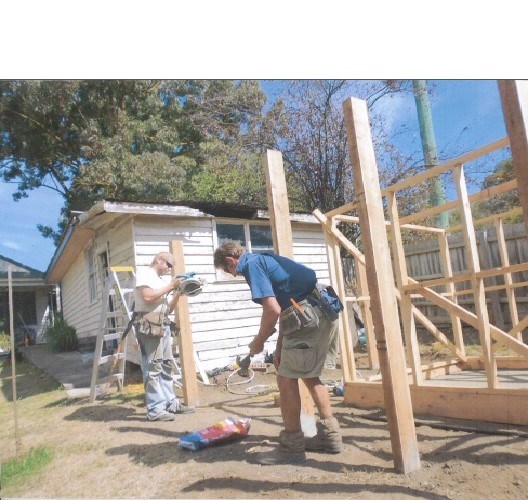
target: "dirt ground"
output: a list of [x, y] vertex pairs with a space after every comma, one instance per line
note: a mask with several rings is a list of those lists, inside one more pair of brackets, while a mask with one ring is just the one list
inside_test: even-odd
[[[343, 430], [344, 451], [336, 456], [307, 452], [307, 462], [299, 465], [263, 466], [251, 463], [259, 451], [270, 449], [281, 428], [280, 408], [274, 405], [275, 375], [258, 372], [248, 384], [226, 386], [225, 381], [230, 372], [222, 372], [216, 379], [216, 385], [200, 387], [200, 405], [195, 414], [178, 415], [174, 422], [150, 422], [146, 420], [141, 384], [129, 383], [123, 393], [115, 393], [91, 404], [86, 400], [66, 400], [64, 391], [51, 379], [25, 361], [17, 373], [19, 430], [21, 451], [49, 444], [54, 450], [54, 458], [39, 475], [28, 478], [21, 485], [4, 487], [0, 497], [39, 498], [323, 498], [428, 498], [478, 499], [487, 498], [514, 499], [528, 498], [528, 428], [470, 424], [479, 432], [468, 431], [468, 422], [417, 418], [416, 425], [421, 461], [420, 470], [408, 475], [397, 473], [393, 466], [390, 438], [383, 412], [343, 406], [342, 398], [332, 394], [333, 408]], [[178, 440], [183, 434], [207, 427], [229, 416], [251, 418], [250, 434], [242, 440], [197, 451], [185, 450], [178, 446]], [[2, 462], [16, 455], [10, 367], [1, 368], [0, 427]], [[329, 384], [340, 379], [340, 371], [325, 371], [324, 378]]]

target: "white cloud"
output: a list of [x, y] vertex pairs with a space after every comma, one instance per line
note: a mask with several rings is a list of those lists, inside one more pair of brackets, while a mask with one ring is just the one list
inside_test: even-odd
[[9, 249], [19, 251], [23, 250], [22, 249], [22, 247], [17, 243], [16, 242], [7, 240], [2, 242], [1, 245], [2, 246]]

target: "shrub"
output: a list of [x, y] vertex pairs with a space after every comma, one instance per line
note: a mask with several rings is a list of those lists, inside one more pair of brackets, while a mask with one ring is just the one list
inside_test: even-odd
[[45, 335], [50, 349], [54, 352], [61, 352], [78, 350], [78, 340], [75, 328], [67, 324], [67, 322], [60, 318], [56, 318], [53, 324], [48, 326], [45, 332]]

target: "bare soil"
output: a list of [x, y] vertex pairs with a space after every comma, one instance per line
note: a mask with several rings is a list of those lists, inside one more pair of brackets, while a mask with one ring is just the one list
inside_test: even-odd
[[[344, 451], [336, 456], [307, 452], [307, 462], [299, 465], [262, 466], [251, 463], [258, 452], [271, 448], [281, 428], [280, 408], [274, 405], [275, 375], [258, 372], [248, 384], [226, 387], [226, 377], [232, 372], [222, 372], [216, 379], [216, 385], [200, 387], [200, 405], [195, 414], [178, 415], [174, 422], [150, 422], [146, 420], [142, 388], [130, 373], [124, 392], [114, 394], [91, 404], [86, 400], [68, 400], [54, 381], [27, 362], [17, 364], [17, 409], [19, 421], [20, 451], [24, 452], [33, 447], [48, 445], [54, 449], [54, 459], [42, 473], [0, 490], [1, 497], [40, 498], [334, 498], [428, 498], [479, 499], [486, 498], [519, 499], [528, 497], [528, 429], [422, 417], [415, 421], [421, 459], [421, 469], [408, 475], [395, 472], [390, 437], [383, 413], [344, 406], [341, 397], [331, 395], [334, 410], [343, 430]], [[178, 438], [184, 434], [207, 427], [228, 416], [252, 418], [249, 435], [242, 440], [197, 451], [185, 450], [178, 446]], [[0, 429], [2, 461], [15, 456], [16, 451], [10, 370], [5, 364], [1, 370]], [[323, 374], [329, 383], [341, 379], [338, 370]], [[266, 394], [253, 394], [246, 389], [259, 390], [272, 390]]]

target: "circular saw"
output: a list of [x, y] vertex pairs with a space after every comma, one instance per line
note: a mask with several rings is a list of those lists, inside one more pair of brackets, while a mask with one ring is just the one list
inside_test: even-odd
[[189, 276], [182, 279], [182, 280], [178, 286], [178, 289], [181, 295], [190, 296], [195, 296], [202, 293], [205, 282], [201, 278], [193, 276]]

